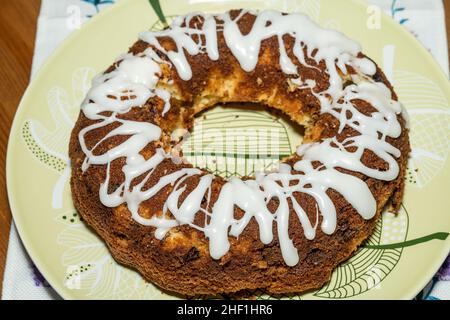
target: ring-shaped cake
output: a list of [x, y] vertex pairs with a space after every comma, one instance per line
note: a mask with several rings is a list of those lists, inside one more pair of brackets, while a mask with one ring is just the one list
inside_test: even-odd
[[[324, 285], [335, 267], [350, 256], [371, 233], [382, 211], [388, 204], [398, 209], [402, 196], [409, 146], [407, 116], [385, 76], [375, 63], [363, 54], [359, 45], [339, 32], [321, 28], [304, 15], [296, 13], [286, 14], [275, 11], [254, 12], [245, 10], [235, 10], [221, 14], [194, 13], [176, 18], [170, 27], [161, 31], [141, 33], [137, 42], [106, 71], [94, 79], [72, 133], [69, 150], [72, 168], [71, 187], [75, 206], [83, 218], [105, 241], [116, 260], [139, 271], [147, 280], [165, 289], [186, 295], [232, 293], [247, 289], [263, 289], [270, 293], [298, 293]], [[283, 160], [277, 171], [259, 173], [252, 177], [224, 179], [176, 158], [172, 153], [174, 142], [170, 135], [176, 128], [192, 128], [194, 115], [216, 104], [236, 101], [258, 103], [280, 111], [305, 128], [304, 142], [293, 155]]]

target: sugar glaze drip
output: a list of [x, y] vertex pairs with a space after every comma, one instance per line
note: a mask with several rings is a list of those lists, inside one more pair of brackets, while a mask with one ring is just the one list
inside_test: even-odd
[[[107, 165], [106, 179], [100, 186], [100, 200], [105, 206], [115, 207], [125, 202], [134, 220], [143, 225], [156, 227], [155, 235], [159, 240], [173, 227], [186, 224], [201, 231], [209, 240], [209, 249], [212, 259], [219, 259], [230, 250], [229, 236], [239, 237], [253, 217], [258, 222], [261, 242], [268, 245], [273, 239], [272, 226], [275, 221], [282, 255], [288, 267], [299, 263], [298, 252], [288, 234], [290, 209], [289, 202], [302, 225], [306, 239], [315, 238], [319, 212], [322, 216], [321, 230], [326, 234], [332, 234], [336, 228], [336, 207], [326, 193], [328, 189], [335, 189], [351, 204], [364, 219], [370, 219], [376, 214], [377, 204], [366, 183], [357, 177], [337, 171], [338, 167], [361, 173], [368, 177], [386, 181], [394, 180], [400, 172], [396, 160], [401, 152], [386, 141], [386, 137], [397, 138], [402, 132], [396, 116], [402, 112], [401, 105], [392, 99], [390, 90], [383, 84], [375, 82], [369, 77], [377, 72], [375, 64], [368, 59], [358, 57], [360, 46], [339, 32], [320, 28], [306, 16], [296, 13], [284, 15], [275, 11], [264, 11], [258, 14], [251, 30], [247, 35], [242, 35], [236, 22], [247, 12], [242, 10], [238, 17], [232, 18], [229, 13], [214, 15], [195, 13], [177, 18], [169, 29], [157, 32], [144, 32], [139, 37], [167, 56], [170, 62], [162, 61], [151, 47], [138, 55], [125, 55], [115, 71], [96, 77], [82, 107], [85, 117], [98, 121], [79, 132], [80, 145], [86, 156], [82, 168], [83, 172], [91, 165]], [[330, 114], [340, 121], [340, 132], [348, 125], [361, 134], [340, 142], [334, 137], [299, 147], [297, 153], [303, 158], [294, 164], [295, 173], [288, 164], [281, 164], [278, 172], [256, 174], [255, 180], [243, 181], [234, 177], [224, 184], [210, 212], [202, 207], [202, 201], [206, 196], [208, 209], [214, 176], [195, 168], [184, 168], [161, 177], [157, 183], [148, 189], [142, 189], [157, 166], [169, 156], [161, 148], [147, 160], [139, 153], [148, 143], [161, 139], [161, 129], [154, 124], [120, 119], [118, 115], [127, 113], [133, 106], [142, 106], [149, 98], [157, 96], [165, 102], [163, 116], [170, 108], [170, 94], [157, 86], [161, 73], [160, 65], [166, 63], [175, 67], [181, 79], [189, 80], [193, 75], [184, 51], [190, 55], [205, 54], [212, 60], [219, 59], [217, 32], [222, 32], [228, 47], [245, 71], [252, 71], [257, 65], [261, 42], [271, 37], [277, 37], [280, 51], [280, 65], [284, 73], [298, 77], [291, 81], [300, 88], [309, 88], [321, 104], [321, 112]], [[318, 63], [324, 60], [329, 78], [329, 88], [317, 93], [314, 80], [302, 80], [295, 65], [286, 53], [283, 40], [286, 33], [295, 39], [293, 53], [302, 64], [307, 65], [306, 56]], [[139, 215], [139, 207], [142, 202], [151, 198], [168, 185], [175, 186], [164, 204], [164, 215], [148, 219]], [[127, 158], [122, 170], [126, 179], [118, 188], [109, 194], [110, 162], [121, 157]], [[112, 123], [121, 123], [89, 150], [85, 141], [86, 133]], [[295, 193], [305, 193], [316, 200], [316, 223], [312, 223], [294, 196]], [[375, 170], [364, 165], [361, 160], [363, 150], [370, 150], [390, 165], [386, 171]], [[95, 148], [108, 138], [123, 135], [130, 136], [126, 141], [102, 154], [94, 154]], [[186, 189], [185, 179], [192, 176], [200, 176], [198, 184], [179, 206], [179, 198]], [[362, 114], [352, 103], [353, 99], [361, 99], [371, 104], [377, 111], [369, 115]], [[158, 41], [158, 37], [171, 37], [176, 45], [177, 51], [167, 51]], [[340, 73], [348, 76], [348, 65], [358, 72], [351, 76], [355, 83], [344, 88]], [[188, 27], [194, 16], [202, 17], [204, 22], [201, 28]], [[194, 217], [201, 211], [207, 218], [202, 226], [194, 224]], [[275, 198], [279, 204], [275, 213], [269, 211], [266, 203]], [[241, 208], [245, 213], [241, 219], [234, 219], [234, 206]], [[137, 185], [131, 187], [132, 180], [144, 174], [145, 178]], [[323, 164], [317, 169], [311, 164], [318, 160]], [[355, 152], [346, 151], [350, 146], [357, 147]], [[192, 35], [198, 35], [199, 43], [193, 40]], [[106, 111], [110, 111], [109, 117], [102, 114]], [[346, 117], [347, 111], [351, 112], [351, 118]], [[167, 216], [169, 210], [175, 219]]]

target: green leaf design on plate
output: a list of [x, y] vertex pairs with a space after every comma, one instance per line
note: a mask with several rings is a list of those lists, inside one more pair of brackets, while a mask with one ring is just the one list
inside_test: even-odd
[[[318, 297], [334, 299], [349, 298], [361, 294], [378, 286], [389, 274], [394, 268], [398, 262], [401, 256], [403, 248], [396, 248], [375, 250], [365, 247], [361, 247], [351, 258], [335, 269], [329, 282], [314, 294]], [[368, 246], [385, 245], [406, 240], [408, 229], [408, 213], [403, 205], [398, 215], [388, 212], [384, 212], [382, 218], [378, 222], [372, 235], [365, 243]]]
[[201, 300], [239, 300], [243, 299], [252, 300], [302, 300], [300, 295], [271, 295], [262, 290], [258, 289], [256, 290], [250, 290], [242, 291], [237, 294], [222, 294], [214, 296], [206, 295], [198, 295], [194, 297], [187, 297], [188, 299]]
[[157, 15], [159, 19], [163, 26], [167, 27], [168, 25], [164, 14], [161, 7], [160, 2], [159, 0], [149, 0], [149, 2], [151, 6]]
[[183, 145], [183, 154], [187, 160], [195, 166], [205, 168], [213, 173], [223, 177], [252, 175], [257, 171], [273, 169], [281, 159], [290, 156], [302, 139], [302, 133], [291, 128], [284, 118], [275, 117], [262, 107], [252, 107], [245, 109], [235, 106], [217, 106], [198, 117], [191, 135]]
[[449, 235], [449, 233], [445, 232], [437, 232], [429, 235], [418, 238], [417, 238], [399, 243], [388, 244], [382, 245], [368, 245], [364, 248], [380, 250], [385, 249], [403, 248], [434, 240], [446, 240]]
[[165, 24], [160, 20], [156, 21], [150, 28], [150, 31], [154, 31], [154, 32], [163, 30], [164, 29], [169, 25], [171, 24], [173, 20], [177, 17], [176, 15], [172, 15], [170, 16], [166, 16], [165, 19], [167, 24]]
[[256, 296], [256, 300], [302, 300], [301, 295], [272, 295], [265, 292], [261, 290], [258, 290], [252, 293], [252, 294]]
[[60, 158], [52, 154], [42, 146], [38, 143], [32, 134], [30, 128], [30, 124], [27, 120], [22, 127], [22, 137], [29, 151], [34, 155], [36, 159], [58, 172], [62, 172], [66, 166], [66, 162]]

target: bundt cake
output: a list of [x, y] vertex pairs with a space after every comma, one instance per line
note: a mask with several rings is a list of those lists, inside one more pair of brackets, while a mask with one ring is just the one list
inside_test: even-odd
[[[303, 14], [272, 11], [233, 10], [222, 14], [193, 13], [176, 18], [169, 28], [157, 32], [143, 31], [135, 44], [102, 74], [94, 78], [71, 136], [69, 150], [72, 168], [71, 187], [74, 204], [86, 223], [101, 236], [118, 262], [138, 270], [145, 279], [167, 290], [187, 295], [233, 293], [246, 289], [261, 289], [273, 294], [302, 292], [322, 286], [329, 279], [333, 269], [352, 254], [371, 233], [383, 209], [388, 205], [398, 208], [404, 188], [404, 176], [409, 150], [407, 116], [386, 77], [376, 64], [362, 53], [359, 45], [339, 32], [321, 28]], [[174, 144], [171, 134], [176, 128], [191, 128], [195, 114], [218, 103], [251, 102], [279, 110], [305, 128], [304, 141], [294, 154], [282, 161], [276, 171], [258, 173], [253, 177], [223, 179], [175, 157], [171, 151]]]

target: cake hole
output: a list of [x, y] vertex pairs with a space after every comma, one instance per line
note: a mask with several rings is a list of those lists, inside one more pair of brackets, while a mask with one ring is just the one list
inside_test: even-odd
[[205, 169], [214, 174], [227, 178], [234, 176], [238, 177], [253, 176], [256, 172], [276, 170], [281, 160], [293, 154], [302, 141], [304, 134], [304, 127], [289, 119], [289, 117], [278, 111], [261, 104], [245, 103], [230, 103], [217, 105], [200, 113], [195, 116], [193, 128], [188, 134], [184, 135], [181, 147], [184, 158], [194, 166]]

